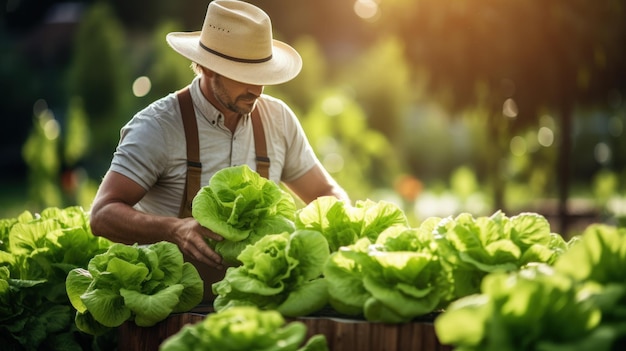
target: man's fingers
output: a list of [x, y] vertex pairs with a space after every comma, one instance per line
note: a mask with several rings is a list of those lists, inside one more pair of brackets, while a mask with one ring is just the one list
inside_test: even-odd
[[184, 233], [183, 238], [181, 242], [182, 250], [186, 251], [189, 256], [198, 261], [218, 269], [222, 269], [222, 257], [213, 250], [212, 250], [207, 241], [207, 239], [211, 239], [217, 241], [223, 240], [223, 237], [200, 225], [197, 221], [192, 218], [184, 219], [184, 220], [181, 232]]
[[216, 241], [222, 241], [224, 238], [221, 236], [217, 234], [212, 231], [205, 228], [203, 228], [202, 235], [207, 238], [209, 238]]
[[202, 246], [193, 246], [189, 248], [189, 255], [196, 260], [218, 269], [222, 269], [223, 268], [221, 256], [217, 254], [217, 253], [210, 249], [205, 244]]

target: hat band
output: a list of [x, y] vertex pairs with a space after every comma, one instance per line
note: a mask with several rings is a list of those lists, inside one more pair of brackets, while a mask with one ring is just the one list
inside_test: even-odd
[[265, 58], [257, 59], [247, 59], [230, 56], [214, 50], [206, 46], [201, 42], [199, 42], [199, 44], [202, 48], [210, 53], [229, 60], [242, 63], [261, 63], [266, 62], [272, 59], [272, 55], [269, 56]]

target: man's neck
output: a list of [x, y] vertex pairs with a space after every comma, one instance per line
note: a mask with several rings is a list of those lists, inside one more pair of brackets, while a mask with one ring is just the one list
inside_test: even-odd
[[207, 100], [212, 105], [224, 116], [225, 122], [228, 125], [230, 121], [234, 121], [235, 127], [237, 123], [241, 116], [240, 114], [231, 110], [216, 98], [214, 92], [208, 89], [203, 89], [203, 85], [201, 85], [201, 90], [202, 94]]

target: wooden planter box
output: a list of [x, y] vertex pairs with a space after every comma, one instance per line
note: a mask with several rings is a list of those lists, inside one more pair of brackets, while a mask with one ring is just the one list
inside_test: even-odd
[[[401, 324], [395, 324], [375, 323], [358, 320], [321, 316], [287, 319], [287, 322], [300, 321], [307, 326], [308, 333], [307, 337], [317, 334], [325, 334], [330, 351], [452, 351], [451, 347], [440, 344], [436, 336], [431, 317], [424, 320]], [[176, 333], [186, 324], [200, 322], [206, 317], [207, 313], [212, 313], [209, 308], [199, 308], [187, 313], [173, 314], [163, 321], [151, 327], [138, 327], [133, 323], [127, 322], [118, 328], [118, 350], [123, 351], [156, 351], [161, 343], [168, 337]]]

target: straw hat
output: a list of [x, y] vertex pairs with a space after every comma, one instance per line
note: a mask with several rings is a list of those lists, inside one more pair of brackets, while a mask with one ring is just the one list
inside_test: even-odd
[[302, 66], [302, 59], [295, 49], [285, 43], [273, 39], [271, 22], [269, 17], [264, 11], [253, 5], [242, 1], [234, 0], [215, 0], [209, 3], [202, 30], [193, 32], [175, 32], [167, 34], [166, 39], [169, 45], [176, 51], [185, 57], [219, 74], [239, 82], [258, 85], [270, 85], [283, 83], [297, 76]]

